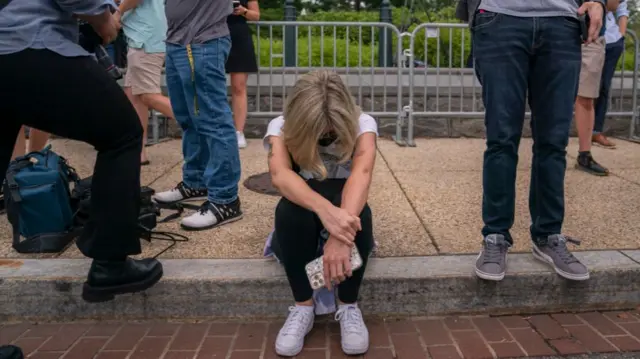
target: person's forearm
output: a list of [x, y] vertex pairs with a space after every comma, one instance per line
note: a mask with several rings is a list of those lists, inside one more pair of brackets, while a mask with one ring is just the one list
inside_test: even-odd
[[135, 8], [143, 1], [141, 0], [123, 0], [120, 2], [119, 9], [120, 13], [123, 14], [126, 12]]
[[245, 16], [246, 19], [250, 21], [259, 21], [260, 17], [260, 13], [259, 11], [251, 10], [247, 10], [247, 11], [244, 16]]
[[622, 17], [618, 20], [618, 24], [620, 31], [620, 32], [623, 36], [626, 34], [628, 21], [628, 17], [624, 16], [626, 17]]
[[329, 201], [311, 189], [305, 181], [301, 177], [291, 170], [283, 170], [276, 174], [272, 174], [272, 183], [286, 199], [317, 214], [319, 214], [325, 210], [329, 206], [333, 206]]
[[351, 174], [348, 178], [343, 189], [342, 195], [341, 208], [345, 210], [350, 214], [359, 217], [367, 201], [369, 192], [370, 185], [372, 178], [372, 173], [369, 171], [359, 171]]

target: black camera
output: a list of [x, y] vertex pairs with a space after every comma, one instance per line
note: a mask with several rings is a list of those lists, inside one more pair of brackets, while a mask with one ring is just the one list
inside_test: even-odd
[[115, 65], [105, 49], [102, 45], [102, 38], [98, 35], [90, 24], [79, 19], [79, 25], [80, 35], [79, 44], [87, 51], [95, 55], [97, 61], [114, 80], [122, 79], [123, 75], [119, 68]]

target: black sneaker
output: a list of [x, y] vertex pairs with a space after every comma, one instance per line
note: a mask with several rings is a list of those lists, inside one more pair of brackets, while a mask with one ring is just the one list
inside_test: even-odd
[[483, 247], [477, 258], [475, 266], [475, 272], [478, 277], [482, 279], [494, 281], [499, 281], [503, 279], [505, 275], [507, 263], [507, 254], [510, 244], [502, 234], [490, 234], [485, 237], [483, 241]]
[[234, 202], [227, 204], [216, 204], [209, 201], [204, 202], [198, 211], [191, 215], [182, 219], [181, 223], [181, 227], [186, 230], [203, 230], [212, 228], [241, 219], [243, 215], [240, 204], [240, 200], [236, 199]]
[[156, 193], [153, 197], [154, 201], [159, 204], [170, 205], [179, 203], [187, 201], [201, 201], [207, 199], [207, 189], [194, 189], [188, 186], [184, 182], [180, 182], [172, 189], [167, 191]]
[[590, 152], [580, 152], [575, 167], [580, 170], [598, 176], [608, 176], [609, 170], [597, 163]]

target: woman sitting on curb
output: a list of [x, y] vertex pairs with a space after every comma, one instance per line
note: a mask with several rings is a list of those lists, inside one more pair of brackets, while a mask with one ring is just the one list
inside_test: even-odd
[[[269, 124], [265, 140], [269, 150], [268, 162], [273, 184], [283, 196], [276, 209], [273, 245], [284, 266], [295, 300], [288, 317], [277, 337], [275, 345], [277, 354], [284, 356], [296, 356], [302, 349], [305, 335], [309, 333], [314, 324], [313, 291], [305, 269], [306, 264], [323, 255], [324, 281], [329, 289], [334, 285], [338, 289], [339, 307], [335, 318], [340, 321], [343, 351], [348, 355], [364, 354], [369, 348], [369, 335], [356, 301], [368, 258], [374, 245], [371, 211], [366, 202], [372, 177], [376, 151], [377, 125], [373, 118], [360, 112], [347, 88], [338, 75], [328, 71], [316, 71], [303, 76], [298, 80], [287, 99], [283, 117], [274, 118]], [[362, 259], [362, 267], [352, 271], [350, 260], [354, 243]], [[325, 243], [320, 243], [321, 231], [329, 234]]]

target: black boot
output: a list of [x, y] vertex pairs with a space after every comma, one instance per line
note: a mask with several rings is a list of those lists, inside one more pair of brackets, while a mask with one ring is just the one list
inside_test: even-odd
[[133, 293], [143, 291], [151, 287], [159, 281], [163, 274], [162, 264], [158, 260], [150, 258], [138, 260], [127, 258], [125, 260], [119, 261], [106, 261], [94, 260], [90, 268], [87, 281], [84, 283], [82, 296], [85, 301], [90, 302], [103, 302], [113, 300], [115, 295], [129, 293]]

